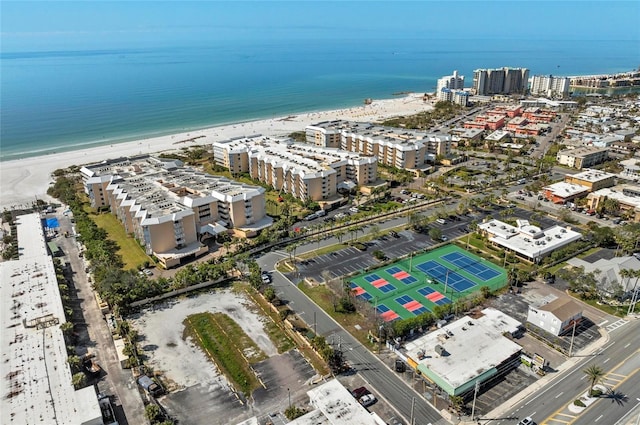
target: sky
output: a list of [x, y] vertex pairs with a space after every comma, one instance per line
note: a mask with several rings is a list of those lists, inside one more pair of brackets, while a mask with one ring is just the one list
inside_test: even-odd
[[640, 42], [640, 1], [557, 1], [549, 0], [527, 1], [457, 1], [332, 1], [235, 1], [231, 2], [213, 1], [113, 1], [68, 1], [0, 1], [1, 52], [155, 46], [230, 40], [345, 39], [457, 39], [632, 40]]

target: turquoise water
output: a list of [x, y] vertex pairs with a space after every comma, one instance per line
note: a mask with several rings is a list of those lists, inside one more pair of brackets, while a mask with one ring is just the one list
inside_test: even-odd
[[437, 78], [456, 69], [466, 77], [467, 86], [471, 85], [473, 68], [512, 66], [530, 67], [531, 74], [571, 75], [627, 71], [636, 68], [640, 62], [637, 44], [632, 41], [582, 42], [578, 41], [548, 42], [517, 40], [335, 40], [307, 41], [227, 42], [164, 48], [1, 53], [0, 161], [44, 154], [229, 123], [325, 109], [361, 105], [364, 98], [389, 98], [394, 93], [404, 91], [434, 91]]

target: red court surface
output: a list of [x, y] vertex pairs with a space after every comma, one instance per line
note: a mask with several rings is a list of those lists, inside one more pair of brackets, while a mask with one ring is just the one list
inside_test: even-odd
[[379, 288], [389, 283], [385, 280], [383, 279], [379, 279], [371, 283], [375, 288]]
[[381, 314], [382, 319], [387, 322], [390, 321], [394, 320], [400, 316], [392, 310], [390, 310]]
[[410, 276], [410, 274], [404, 271], [403, 271], [393, 274], [393, 277], [400, 280]]
[[412, 311], [420, 308], [424, 306], [418, 302], [414, 300], [404, 305], [404, 306], [407, 310]]
[[366, 292], [364, 289], [358, 286], [352, 289], [352, 290], [356, 296], [362, 295], [362, 294]]
[[434, 292], [432, 293], [427, 295], [426, 298], [435, 303], [435, 302], [444, 298], [445, 296], [442, 294], [438, 292]]

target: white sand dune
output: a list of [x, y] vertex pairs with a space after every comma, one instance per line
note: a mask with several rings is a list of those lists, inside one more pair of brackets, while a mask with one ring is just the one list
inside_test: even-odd
[[405, 97], [373, 101], [370, 105], [366, 105], [344, 109], [316, 112], [214, 127], [206, 129], [103, 146], [80, 150], [9, 161], [0, 162], [0, 209], [23, 205], [30, 205], [36, 198], [47, 200], [46, 191], [53, 181], [52, 172], [57, 169], [97, 162], [113, 158], [173, 150], [192, 145], [204, 145], [218, 140], [260, 134], [270, 136], [283, 137], [295, 131], [303, 131], [307, 125], [328, 120], [342, 119], [356, 121], [374, 121], [395, 116], [413, 114], [432, 109], [432, 104], [423, 102], [421, 95], [411, 94]]

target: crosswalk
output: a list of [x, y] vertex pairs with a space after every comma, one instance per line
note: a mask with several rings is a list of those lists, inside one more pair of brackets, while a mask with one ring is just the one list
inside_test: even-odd
[[628, 321], [623, 319], [620, 319], [615, 322], [608, 324], [605, 329], [609, 332], [610, 332], [628, 323]]

